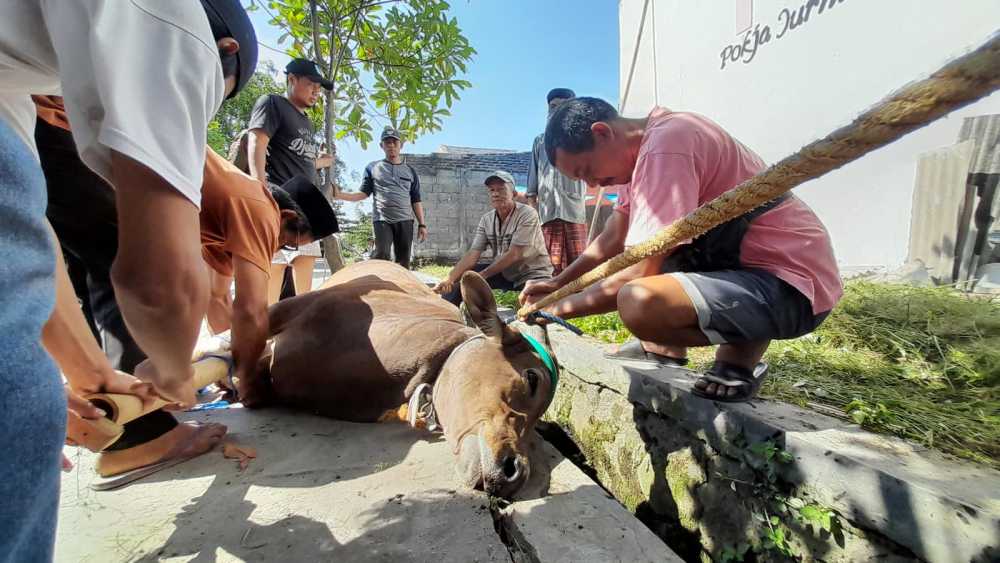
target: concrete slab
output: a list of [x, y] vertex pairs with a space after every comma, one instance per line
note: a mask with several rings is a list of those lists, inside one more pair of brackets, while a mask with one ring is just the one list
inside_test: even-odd
[[545, 458], [548, 472], [550, 476], [546, 496], [515, 502], [501, 511], [501, 520], [514, 561], [575, 562], [664, 562], [679, 563], [683, 561], [622, 505], [549, 444], [540, 441], [540, 450], [532, 459]]
[[256, 447], [259, 455], [243, 473], [217, 450], [114, 491], [94, 492], [89, 489], [93, 454], [83, 454], [79, 470], [64, 477], [56, 555], [58, 561], [281, 561], [353, 561], [412, 560], [509, 562], [509, 553], [494, 531], [486, 495], [456, 488], [449, 450], [443, 442], [399, 424], [368, 425], [344, 423], [303, 414], [272, 410], [259, 412], [231, 409], [187, 414], [185, 418], [226, 423], [232, 440]]
[[217, 450], [110, 492], [91, 491], [93, 454], [74, 449], [66, 450], [78, 468], [63, 477], [56, 551], [56, 561], [376, 561], [493, 562], [517, 560], [563, 561], [568, 553], [582, 554], [572, 560], [617, 560], [600, 554], [620, 554], [629, 561], [670, 561], [672, 553], [622, 507], [548, 445], [535, 444], [546, 453], [528, 485], [524, 498], [509, 507], [509, 527], [527, 540], [521, 547], [504, 545], [514, 534], [498, 534], [493, 521], [506, 521], [483, 494], [462, 489], [455, 480], [450, 449], [441, 438], [409, 429], [403, 424], [351, 424], [283, 410], [248, 411], [238, 408], [183, 414], [181, 418], [226, 423], [231, 440], [257, 448], [258, 456], [244, 472]]

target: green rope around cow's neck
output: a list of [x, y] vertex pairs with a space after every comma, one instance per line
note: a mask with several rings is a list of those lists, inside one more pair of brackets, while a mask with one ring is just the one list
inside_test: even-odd
[[549, 372], [550, 378], [550, 397], [554, 397], [559, 378], [558, 371], [558, 366], [554, 360], [543, 345], [531, 336], [525, 333], [520, 334], [534, 349], [546, 367]]

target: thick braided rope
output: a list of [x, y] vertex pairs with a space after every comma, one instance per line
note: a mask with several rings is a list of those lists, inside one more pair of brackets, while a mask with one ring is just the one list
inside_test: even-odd
[[569, 283], [533, 305], [527, 305], [518, 310], [518, 316], [523, 319], [533, 312], [545, 307], [646, 258], [665, 254], [682, 242], [702, 235], [717, 225], [747, 213], [799, 185], [840, 167], [907, 134], [955, 110], [990, 94], [1000, 87], [1000, 32], [995, 32], [983, 45], [971, 52], [950, 62], [926, 79], [909, 84], [892, 94], [845, 126], [814, 142], [664, 228], [650, 239], [632, 247]]

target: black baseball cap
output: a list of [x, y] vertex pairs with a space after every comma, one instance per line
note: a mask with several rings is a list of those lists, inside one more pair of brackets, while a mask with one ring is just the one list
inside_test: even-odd
[[329, 80], [325, 79], [321, 74], [318, 65], [313, 61], [303, 58], [297, 58], [288, 63], [285, 68], [286, 74], [293, 74], [299, 76], [307, 77], [314, 82], [319, 83], [325, 89], [329, 91], [333, 89], [333, 83]]
[[382, 131], [380, 140], [383, 141], [388, 138], [394, 138], [402, 142], [403, 138], [399, 131], [391, 126], [386, 126]]
[[256, 34], [248, 15], [239, 0], [200, 0], [207, 17], [214, 37], [217, 41], [225, 37], [231, 37], [239, 43], [239, 50], [235, 54], [228, 56], [223, 56], [223, 64], [224, 68], [231, 63], [230, 57], [235, 57], [236, 79], [236, 86], [226, 99], [234, 98], [251, 79], [256, 69], [258, 57], [258, 48]]
[[568, 88], [553, 88], [547, 95], [547, 103], [557, 98], [564, 99], [572, 99], [576, 97], [575, 92]]
[[339, 231], [339, 227], [335, 212], [326, 198], [316, 186], [304, 176], [298, 175], [283, 184], [280, 189], [288, 193], [291, 197], [302, 210], [310, 224], [310, 229], [314, 240], [319, 240]]

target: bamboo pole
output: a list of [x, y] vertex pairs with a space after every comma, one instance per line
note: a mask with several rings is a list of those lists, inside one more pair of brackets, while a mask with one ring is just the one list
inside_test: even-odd
[[665, 254], [682, 242], [702, 235], [712, 228], [746, 213], [803, 183], [821, 176], [894, 141], [960, 108], [984, 97], [1000, 88], [1000, 32], [995, 32], [988, 40], [975, 50], [951, 61], [927, 78], [911, 83], [896, 91], [862, 114], [851, 123], [808, 145], [666, 227], [649, 239], [626, 250], [535, 303], [521, 307], [517, 315], [521, 319], [623, 269], [650, 257]]
[[603, 202], [605, 187], [601, 185], [595, 204], [594, 213], [588, 235], [588, 244], [593, 241], [595, 231]]

